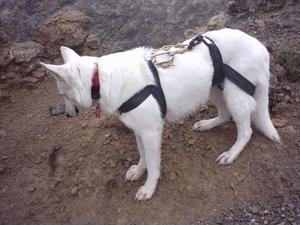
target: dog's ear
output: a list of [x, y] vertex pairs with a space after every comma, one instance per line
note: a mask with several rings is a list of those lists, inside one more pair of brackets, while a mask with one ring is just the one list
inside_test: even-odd
[[76, 52], [69, 48], [64, 46], [61, 46], [60, 50], [65, 63], [66, 63], [72, 59], [74, 59], [80, 57]]
[[57, 79], [59, 80], [63, 80], [66, 81], [67, 79], [67, 70], [66, 65], [55, 65], [47, 64], [40, 62], [40, 64], [44, 66], [50, 73], [53, 76]]

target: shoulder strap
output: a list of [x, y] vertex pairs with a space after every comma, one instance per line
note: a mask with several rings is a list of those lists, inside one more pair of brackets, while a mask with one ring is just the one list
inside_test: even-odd
[[253, 96], [255, 92], [256, 86], [250, 82], [250, 81], [240, 74], [235, 70], [228, 65], [226, 64], [224, 64], [224, 71], [226, 78], [227, 78], [232, 82], [242, 89], [244, 91], [251, 96]]
[[152, 94], [153, 96], [157, 101], [159, 105], [161, 110], [162, 118], [164, 118], [166, 114], [167, 109], [165, 97], [164, 93], [162, 89], [160, 81], [158, 72], [156, 68], [153, 63], [149, 60], [147, 62], [149, 67], [152, 72], [153, 75], [155, 79], [156, 84], [154, 92]]
[[[188, 50], [189, 49], [191, 49], [202, 42], [208, 47], [213, 64], [214, 70], [212, 85], [214, 85], [222, 83], [224, 79], [224, 75], [223, 62], [221, 54], [218, 48], [215, 44], [213, 40], [206, 36], [198, 35], [194, 38], [193, 38], [189, 44]], [[205, 40], [206, 37], [211, 43], [209, 43], [206, 41]]]
[[120, 106], [118, 110], [121, 112], [119, 113], [125, 113], [130, 111], [137, 107], [146, 99], [147, 99], [150, 94], [152, 94], [153, 91], [155, 87], [155, 85], [148, 85], [141, 90], [135, 94], [129, 99]]
[[119, 113], [125, 113], [130, 111], [134, 109], [139, 106], [142, 102], [148, 98], [151, 93], [153, 96], [157, 101], [160, 107], [162, 118], [164, 118], [166, 114], [166, 108], [167, 110], [165, 97], [161, 86], [158, 72], [156, 68], [151, 61], [147, 61], [147, 63], [154, 77], [156, 85], [148, 85], [138, 92], [120, 106], [118, 110], [121, 112]]

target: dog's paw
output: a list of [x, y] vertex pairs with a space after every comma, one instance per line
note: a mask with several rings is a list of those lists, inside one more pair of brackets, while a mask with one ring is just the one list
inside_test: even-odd
[[234, 154], [231, 153], [233, 152], [227, 151], [223, 152], [216, 160], [216, 161], [219, 161], [218, 165], [225, 165], [230, 164], [235, 160], [237, 156]]
[[138, 191], [135, 197], [135, 201], [145, 201], [151, 198], [155, 190], [155, 188], [148, 188], [144, 185], [145, 186], [141, 186]]
[[194, 124], [193, 129], [193, 130], [197, 130], [202, 131], [208, 130], [214, 127], [215, 125], [214, 126], [215, 117], [214, 119], [202, 120]]
[[129, 180], [131, 181], [139, 179], [139, 178], [145, 171], [145, 169], [139, 169], [138, 165], [135, 165], [131, 166], [129, 170], [127, 172], [125, 176], [125, 180]]

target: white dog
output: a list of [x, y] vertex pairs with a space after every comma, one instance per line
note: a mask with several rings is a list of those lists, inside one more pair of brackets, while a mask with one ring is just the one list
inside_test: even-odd
[[[212, 86], [212, 82], [214, 70], [208, 47], [202, 43], [196, 46], [191, 50], [184, 53], [175, 55], [173, 61], [173, 66], [166, 68], [157, 67], [162, 89], [167, 103], [166, 119], [173, 122], [198, 110], [200, 105], [205, 104], [208, 100], [215, 104], [218, 110], [218, 117], [211, 119], [199, 121], [194, 125], [193, 129], [202, 131], [211, 129], [227, 121], [232, 117], [237, 126], [238, 136], [236, 142], [229, 150], [222, 153], [217, 159], [221, 165], [233, 163], [251, 137], [252, 131], [250, 124], [251, 120], [258, 129], [270, 139], [280, 142], [280, 138], [270, 119], [268, 108], [269, 69], [269, 56], [265, 47], [256, 39], [238, 30], [224, 29], [223, 30], [207, 32], [203, 35], [212, 39], [218, 47], [222, 55], [224, 63], [232, 67], [257, 87], [253, 97], [246, 93], [226, 78], [223, 84], [223, 90], [216, 86]], [[74, 116], [79, 115], [83, 108], [91, 107], [93, 103], [91, 95], [92, 80], [95, 70], [99, 71], [100, 87], [100, 96], [99, 103], [102, 110], [107, 113], [116, 115], [128, 127], [134, 131], [140, 156], [139, 162], [128, 170], [125, 176], [126, 180], [137, 180], [147, 170], [148, 175], [144, 186], [140, 187], [135, 197], [137, 201], [150, 199], [154, 192], [160, 175], [161, 145], [161, 140], [164, 122], [161, 115], [161, 110], [157, 100], [151, 95], [144, 100], [139, 106], [128, 112], [124, 113], [119, 112], [119, 107], [136, 93], [148, 85], [156, 85], [153, 74], [148, 65], [146, 60], [150, 59], [154, 50], [150, 48], [138, 48], [123, 52], [112, 54], [98, 58], [85, 56], [81, 57], [72, 50], [66, 47], [61, 47], [61, 51], [65, 65], [55, 65], [43, 64], [56, 79], [59, 92], [64, 96], [67, 115]], [[169, 55], [161, 55], [159, 59], [165, 59]], [[192, 40], [188, 40], [183, 43], [188, 43]]]

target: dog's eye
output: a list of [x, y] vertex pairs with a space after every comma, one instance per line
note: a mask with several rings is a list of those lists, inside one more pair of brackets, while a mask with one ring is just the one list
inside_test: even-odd
[[79, 113], [79, 110], [77, 106], [75, 106], [76, 115], [77, 114]]

